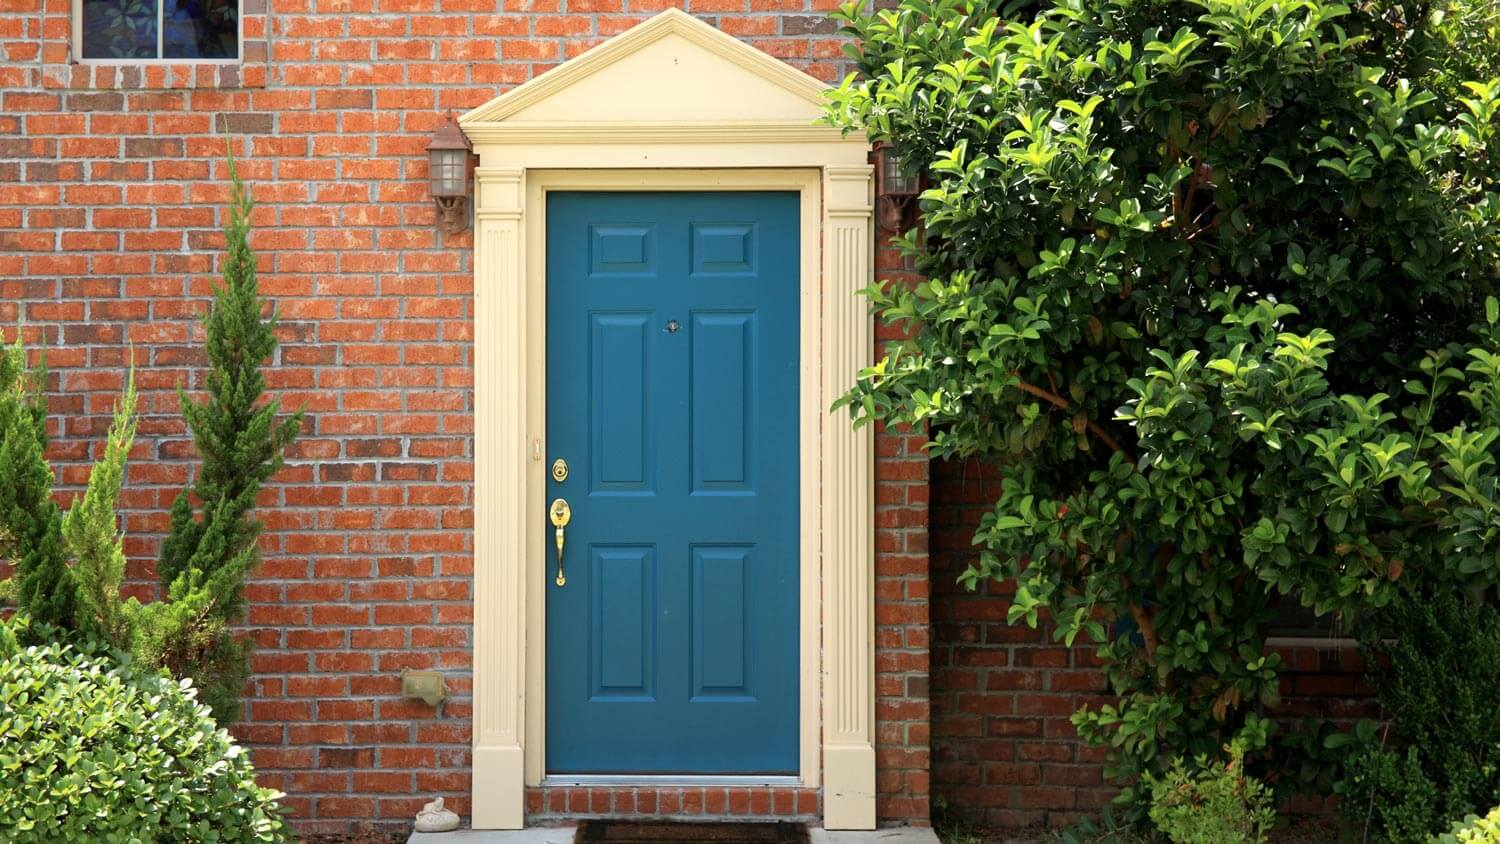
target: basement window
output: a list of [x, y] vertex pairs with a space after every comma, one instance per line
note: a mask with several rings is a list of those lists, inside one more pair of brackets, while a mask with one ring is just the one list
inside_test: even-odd
[[74, 48], [76, 59], [86, 62], [137, 63], [156, 61], [185, 62], [215, 62], [238, 61], [241, 55], [241, 0], [73, 0]]
[[1285, 601], [1276, 607], [1275, 616], [1269, 626], [1268, 635], [1273, 638], [1308, 640], [1329, 640], [1339, 638], [1343, 631], [1334, 614], [1317, 615], [1310, 609], [1294, 601]]

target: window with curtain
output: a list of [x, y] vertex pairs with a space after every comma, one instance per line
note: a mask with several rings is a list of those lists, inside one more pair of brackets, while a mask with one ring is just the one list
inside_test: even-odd
[[81, 19], [80, 58], [87, 60], [188, 60], [205, 59], [222, 60], [239, 58], [239, 0], [80, 0], [75, 7]]

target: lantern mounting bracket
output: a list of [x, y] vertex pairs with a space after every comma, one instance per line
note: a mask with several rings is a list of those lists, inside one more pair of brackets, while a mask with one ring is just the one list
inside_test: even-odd
[[455, 234], [466, 230], [470, 224], [470, 216], [468, 212], [468, 199], [462, 195], [452, 197], [433, 197], [437, 209], [439, 229], [447, 234]]

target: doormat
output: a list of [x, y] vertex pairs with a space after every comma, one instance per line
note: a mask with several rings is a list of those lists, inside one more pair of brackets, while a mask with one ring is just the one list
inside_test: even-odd
[[589, 820], [579, 824], [574, 840], [576, 844], [809, 844], [806, 824], [785, 822], [765, 823], [692, 823]]

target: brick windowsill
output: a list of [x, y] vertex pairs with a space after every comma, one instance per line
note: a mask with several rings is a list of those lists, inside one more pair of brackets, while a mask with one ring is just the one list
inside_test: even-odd
[[157, 62], [137, 64], [123, 63], [69, 63], [47, 64], [42, 67], [43, 87], [48, 89], [96, 91], [129, 90], [236, 89], [265, 88], [267, 72], [265, 61], [247, 61], [240, 63]]

